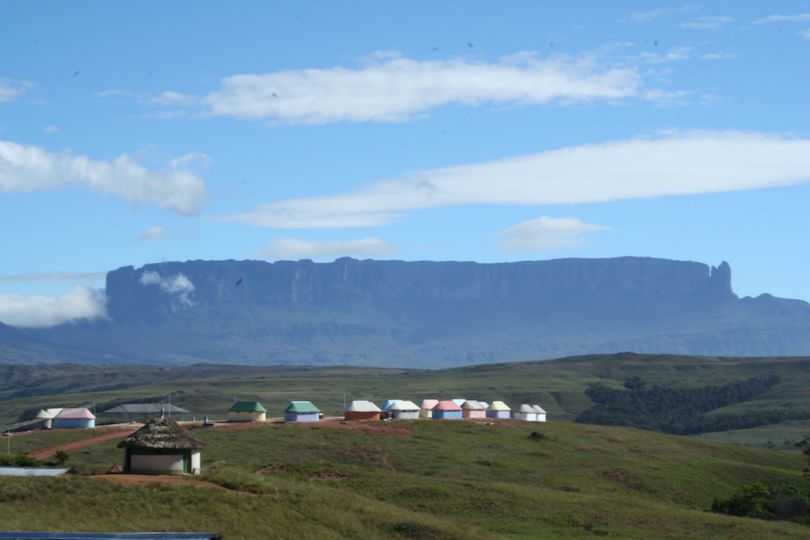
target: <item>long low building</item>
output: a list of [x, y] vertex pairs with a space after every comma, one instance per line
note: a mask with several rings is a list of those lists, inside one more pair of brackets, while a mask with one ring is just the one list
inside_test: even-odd
[[163, 414], [171, 416], [179, 416], [183, 417], [190, 413], [186, 409], [165, 403], [125, 403], [106, 410], [99, 413], [101, 415], [117, 417], [127, 421], [144, 421]]

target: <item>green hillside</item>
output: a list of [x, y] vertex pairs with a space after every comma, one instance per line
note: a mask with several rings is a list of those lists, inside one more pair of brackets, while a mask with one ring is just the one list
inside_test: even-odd
[[[714, 497], [727, 497], [741, 485], [756, 481], [782, 485], [799, 485], [804, 461], [799, 454], [768, 451], [622, 428], [561, 423], [533, 424], [518, 422], [483, 423], [422, 421], [360, 424], [336, 423], [316, 427], [273, 425], [241, 430], [197, 429], [193, 433], [205, 442], [202, 477], [186, 482], [203, 488], [150, 484], [122, 487], [93, 476], [122, 461], [114, 440], [76, 452], [67, 460], [80, 473], [55, 480], [0, 479], [0, 521], [5, 529], [86, 530], [216, 530], [230, 540], [238, 538], [571, 538], [601, 536], [624, 538], [806, 538], [810, 531], [806, 526], [731, 517], [708, 512]], [[46, 447], [61, 436], [56, 432], [18, 436]]]
[[[99, 411], [113, 404], [128, 401], [165, 400], [170, 392], [173, 403], [188, 409], [196, 416], [223, 417], [235, 398], [259, 400], [266, 406], [269, 416], [278, 416], [288, 401], [294, 399], [310, 399], [327, 415], [342, 414], [344, 400], [405, 398], [417, 401], [425, 397], [460, 397], [504, 400], [514, 405], [524, 402], [539, 402], [549, 413], [549, 419], [571, 421], [593, 405], [585, 393], [590, 384], [597, 383], [619, 389], [629, 377], [638, 377], [649, 384], [675, 388], [691, 388], [740, 382], [752, 377], [780, 377], [777, 385], [752, 399], [713, 411], [707, 414], [741, 414], [766, 411], [797, 411], [810, 405], [810, 358], [726, 358], [625, 354], [576, 357], [550, 361], [485, 365], [444, 370], [408, 370], [338, 367], [330, 368], [225, 366], [203, 364], [185, 367], [53, 365], [0, 365], [0, 424], [12, 422], [26, 410], [42, 407], [96, 403]], [[740, 430], [726, 440], [767, 446], [797, 440], [810, 421], [797, 421], [787, 431], [774, 424], [775, 431], [763, 439], [761, 426], [746, 439], [746, 430]], [[712, 438], [723, 439], [723, 434], [711, 434]]]

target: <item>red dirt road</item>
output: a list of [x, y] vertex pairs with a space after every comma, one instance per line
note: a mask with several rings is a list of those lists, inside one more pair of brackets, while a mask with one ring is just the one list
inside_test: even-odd
[[123, 439], [135, 430], [130, 428], [128, 429], [117, 429], [100, 433], [95, 436], [90, 437], [76, 441], [51, 446], [32, 451], [27, 454], [31, 457], [42, 460], [50, 458], [59, 450], [69, 453], [88, 447], [98, 445], [110, 440], [119, 439]]

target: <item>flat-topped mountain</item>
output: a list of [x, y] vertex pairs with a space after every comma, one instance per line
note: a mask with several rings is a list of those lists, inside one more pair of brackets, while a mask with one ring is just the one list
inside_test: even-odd
[[584, 353], [630, 351], [714, 355], [773, 355], [810, 353], [810, 303], [764, 296], [739, 299], [731, 289], [731, 268], [724, 262], [714, 268], [701, 263], [648, 258], [624, 257], [608, 259], [568, 259], [487, 264], [468, 262], [417, 262], [340, 259], [333, 262], [189, 261], [120, 268], [107, 274], [107, 319], [34, 331], [16, 332], [36, 341], [61, 346], [85, 356], [84, 360], [172, 362], [210, 361], [240, 363], [308, 364], [353, 364], [434, 367], [481, 362], [547, 358]]

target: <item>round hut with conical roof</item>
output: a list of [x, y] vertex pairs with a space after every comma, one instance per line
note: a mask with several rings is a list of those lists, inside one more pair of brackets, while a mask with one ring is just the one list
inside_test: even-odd
[[125, 449], [124, 462], [124, 472], [129, 473], [164, 474], [200, 474], [201, 466], [200, 451], [205, 445], [189, 433], [168, 416], [162, 416], [147, 421], [144, 426], [119, 443], [117, 447]]

